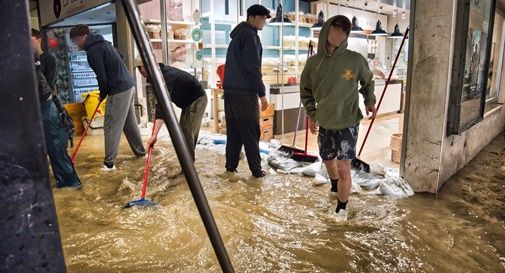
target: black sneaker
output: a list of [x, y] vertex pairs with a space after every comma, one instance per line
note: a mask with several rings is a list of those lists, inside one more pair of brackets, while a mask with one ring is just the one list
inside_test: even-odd
[[263, 171], [261, 171], [257, 173], [253, 173], [253, 176], [257, 178], [261, 178], [266, 176], [266, 172], [262, 170]]

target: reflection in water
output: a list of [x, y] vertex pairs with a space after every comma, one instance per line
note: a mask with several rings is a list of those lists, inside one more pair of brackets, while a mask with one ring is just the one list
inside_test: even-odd
[[[335, 204], [327, 198], [328, 187], [312, 188], [312, 179], [295, 176], [271, 175], [262, 181], [250, 178], [245, 162], [238, 168], [242, 178], [232, 184], [216, 176], [223, 172], [224, 156], [208, 150], [197, 150], [196, 167], [234, 266], [238, 272], [505, 272], [505, 139], [501, 136], [493, 144], [496, 148], [481, 156], [443, 188], [438, 196], [422, 194], [406, 199], [398, 199], [367, 195], [352, 195], [350, 205], [350, 221], [344, 225], [335, 224], [328, 216]], [[78, 159], [77, 168], [84, 185], [83, 190], [54, 189], [55, 199], [68, 272], [219, 272], [220, 269], [184, 178], [177, 175], [180, 171], [175, 155], [169, 143], [162, 141], [156, 148], [152, 161], [147, 197], [158, 204], [157, 210], [122, 209], [126, 203], [138, 197], [142, 180], [144, 159], [134, 159], [125, 140], [122, 144], [116, 172], [104, 173], [100, 172], [103, 142], [101, 137], [90, 137], [84, 144]]]

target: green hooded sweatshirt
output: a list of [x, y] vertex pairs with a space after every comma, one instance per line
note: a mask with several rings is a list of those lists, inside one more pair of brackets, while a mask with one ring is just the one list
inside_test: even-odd
[[317, 54], [308, 58], [306, 65], [301, 76], [300, 87], [300, 97], [306, 111], [312, 121], [317, 121], [321, 127], [327, 129], [338, 130], [348, 128], [359, 123], [363, 116], [359, 107], [358, 82], [361, 86], [359, 92], [363, 95], [366, 106], [375, 105], [376, 99], [374, 93], [374, 87], [373, 74], [369, 68], [367, 61], [361, 54], [347, 49], [348, 43], [347, 38], [331, 55], [326, 51], [327, 39], [333, 17], [326, 21], [321, 30], [319, 38]]

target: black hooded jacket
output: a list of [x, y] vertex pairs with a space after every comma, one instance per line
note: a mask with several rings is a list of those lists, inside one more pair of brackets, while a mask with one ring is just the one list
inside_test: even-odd
[[261, 97], [265, 96], [265, 87], [262, 80], [261, 68], [262, 56], [262, 45], [256, 29], [247, 22], [242, 22], [234, 28], [230, 35], [232, 39], [228, 47], [223, 84], [225, 94], [231, 94], [254, 95]]
[[[201, 96], [206, 96], [205, 92], [203, 88], [199, 82], [194, 76], [187, 72], [170, 66], [166, 66], [160, 63], [159, 65], [168, 90], [171, 99], [174, 104], [179, 108], [183, 109], [189, 106]], [[164, 119], [159, 104], [156, 104], [156, 113], [155, 115], [156, 119]]]
[[100, 91], [100, 96], [102, 99], [108, 96], [123, 92], [133, 87], [134, 83], [133, 79], [123, 60], [117, 50], [107, 41], [100, 35], [92, 35], [88, 37], [84, 50], [87, 52], [87, 59], [90, 66], [94, 71], [97, 76], [98, 83]]

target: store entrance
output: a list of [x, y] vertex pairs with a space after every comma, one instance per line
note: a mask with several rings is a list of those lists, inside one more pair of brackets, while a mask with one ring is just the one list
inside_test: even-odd
[[48, 50], [56, 59], [58, 71], [57, 83], [60, 99], [65, 103], [77, 103], [83, 101], [83, 95], [90, 92], [98, 90], [98, 83], [95, 74], [87, 62], [86, 52], [80, 49], [71, 42], [69, 35], [70, 29], [77, 24], [85, 24], [89, 26], [92, 32], [102, 35], [105, 39], [117, 47], [115, 25], [116, 20], [115, 11], [115, 4], [109, 3], [102, 5], [67, 18], [60, 22], [48, 26], [46, 33]]

